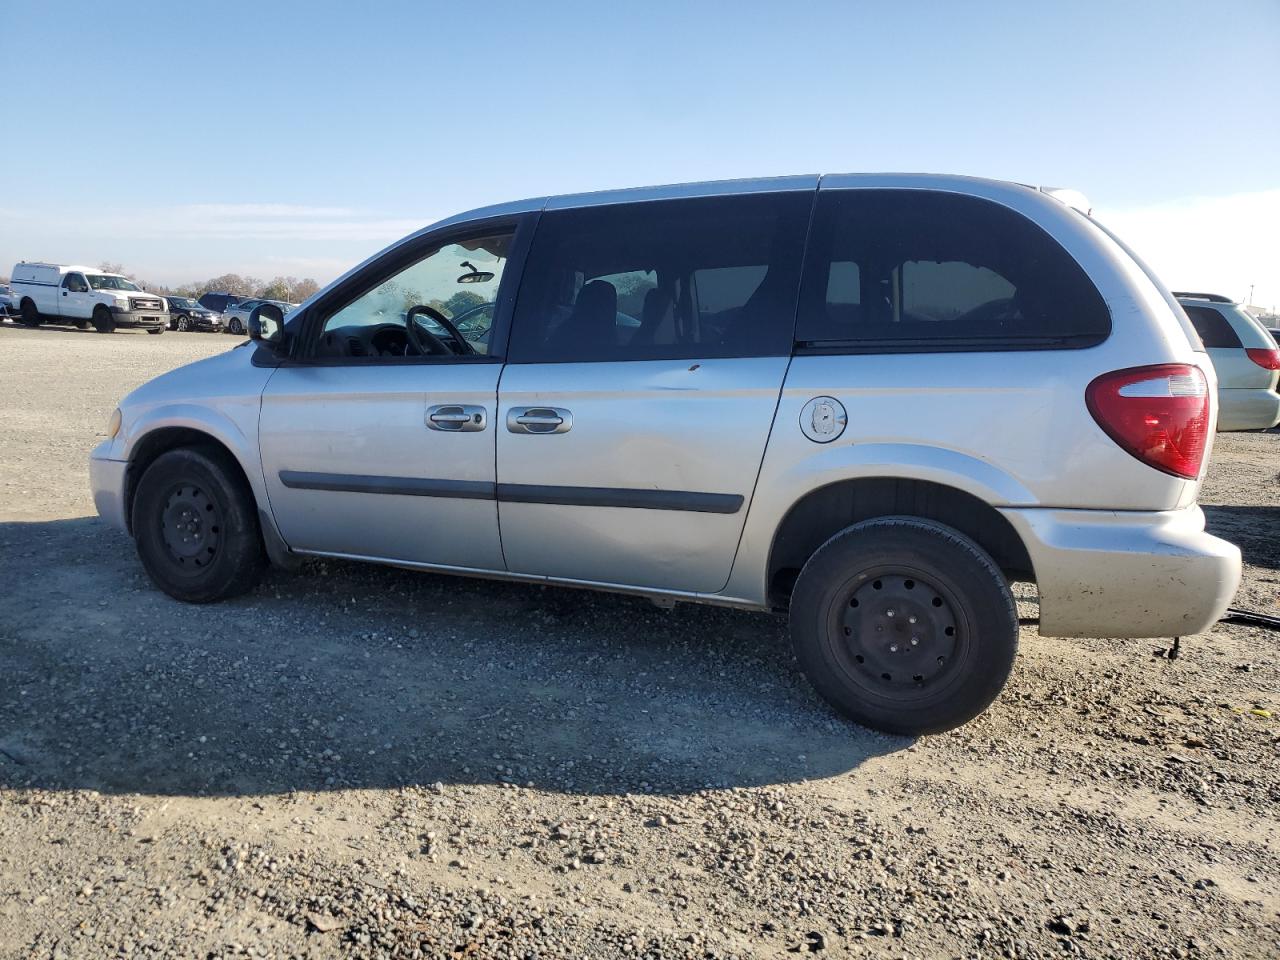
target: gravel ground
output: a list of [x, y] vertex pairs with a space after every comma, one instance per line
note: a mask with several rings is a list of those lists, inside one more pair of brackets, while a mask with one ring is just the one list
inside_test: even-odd
[[[1027, 626], [1011, 686], [988, 713], [957, 732], [916, 741], [873, 734], [835, 718], [797, 675], [778, 619], [687, 604], [666, 612], [633, 598], [432, 576], [342, 563], [309, 563], [300, 574], [271, 570], [258, 590], [236, 601], [202, 608], [175, 603], [148, 584], [128, 540], [95, 519], [85, 460], [119, 396], [160, 371], [233, 346], [230, 336], [99, 334], [0, 325], [0, 738], [0, 957], [232, 956], [737, 957], [806, 953], [886, 957], [1255, 957], [1280, 955], [1278, 715], [1276, 633], [1228, 624], [1184, 641], [1180, 659], [1157, 656], [1161, 641], [1045, 640]], [[1213, 529], [1242, 544], [1248, 563], [1238, 605], [1280, 613], [1280, 433], [1220, 435], [1204, 496]]]

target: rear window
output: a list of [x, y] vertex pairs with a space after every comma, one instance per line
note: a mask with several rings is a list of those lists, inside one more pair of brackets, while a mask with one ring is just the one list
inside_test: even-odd
[[1072, 257], [1042, 229], [1016, 212], [987, 200], [955, 194], [913, 190], [845, 190], [821, 192], [815, 217], [799, 310], [796, 338], [804, 347], [845, 346], [863, 350], [1022, 349], [1093, 346], [1110, 333], [1110, 313], [1093, 283]]
[[1183, 304], [1183, 308], [1206, 348], [1240, 348], [1242, 343], [1228, 321], [1219, 311], [1210, 307], [1191, 306]]

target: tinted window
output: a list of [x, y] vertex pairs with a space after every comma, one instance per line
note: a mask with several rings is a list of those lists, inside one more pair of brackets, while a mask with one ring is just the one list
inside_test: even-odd
[[870, 349], [973, 349], [1092, 345], [1110, 333], [1110, 315], [1099, 293], [1080, 266], [1048, 234], [1023, 216], [992, 202], [962, 195], [912, 190], [847, 190], [822, 192], [818, 203], [797, 327], [797, 340], [816, 345], [835, 342]]
[[1240, 348], [1243, 344], [1225, 317], [1217, 310], [1210, 307], [1203, 307], [1182, 305], [1206, 348]]
[[785, 193], [643, 202], [544, 213], [539, 222], [517, 302], [510, 353], [512, 362], [543, 362], [705, 358], [787, 355], [790, 351], [801, 259], [812, 193]]

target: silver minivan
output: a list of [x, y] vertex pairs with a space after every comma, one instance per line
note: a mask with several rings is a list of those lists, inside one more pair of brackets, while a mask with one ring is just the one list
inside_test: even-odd
[[1280, 423], [1280, 350], [1268, 330], [1239, 303], [1229, 297], [1213, 293], [1174, 292], [1197, 332], [1213, 365], [1218, 382], [1219, 413], [1217, 427], [1219, 431], [1270, 429]]
[[252, 589], [264, 564], [317, 555], [788, 613], [797, 660], [817, 689], [845, 715], [880, 730], [912, 734], [951, 729], [987, 708], [1014, 665], [1018, 625], [1010, 582], [1035, 582], [1045, 636], [1170, 637], [1203, 631], [1223, 613], [1239, 582], [1238, 548], [1206, 534], [1196, 499], [1212, 445], [1216, 408], [1214, 371], [1179, 305], [1127, 248], [1087, 216], [1043, 191], [1011, 183], [928, 175], [832, 175], [686, 185], [526, 200], [457, 215], [388, 247], [283, 318], [269, 306], [254, 312], [249, 345], [161, 376], [126, 397], [90, 464], [100, 514], [133, 535], [142, 564], [160, 588], [185, 602], [217, 601]]

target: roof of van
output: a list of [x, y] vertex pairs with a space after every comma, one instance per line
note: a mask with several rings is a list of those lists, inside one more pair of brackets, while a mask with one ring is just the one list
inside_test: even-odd
[[840, 174], [813, 174], [760, 178], [694, 182], [537, 197], [503, 203], [462, 212], [431, 225], [430, 229], [487, 217], [507, 216], [544, 210], [558, 210], [620, 203], [670, 199], [856, 187], [888, 189], [930, 189], [993, 196], [1014, 193], [1025, 195], [1028, 191], [1050, 197], [1087, 215], [1091, 208], [1085, 194], [1070, 188], [1033, 186], [1010, 181], [955, 175], [912, 173], [844, 173]]

